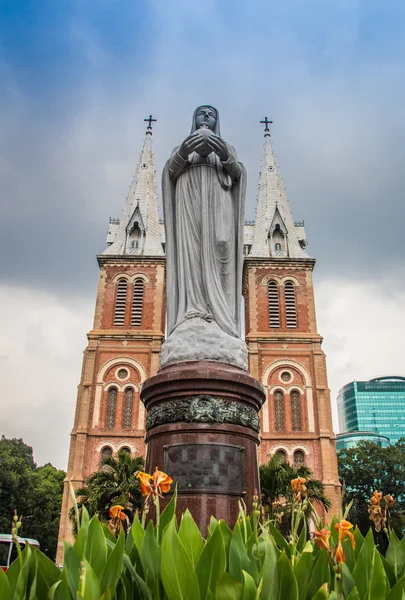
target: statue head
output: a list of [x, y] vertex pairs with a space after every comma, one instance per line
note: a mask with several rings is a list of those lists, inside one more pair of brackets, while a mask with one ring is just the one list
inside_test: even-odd
[[206, 126], [217, 135], [220, 136], [219, 115], [217, 109], [209, 105], [201, 105], [194, 111], [191, 132], [192, 134], [202, 126]]

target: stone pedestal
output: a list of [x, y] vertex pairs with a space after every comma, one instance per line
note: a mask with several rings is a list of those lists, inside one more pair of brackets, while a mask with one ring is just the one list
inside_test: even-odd
[[238, 516], [238, 501], [241, 497], [250, 509], [255, 490], [259, 491], [259, 481], [257, 452], [260, 427], [258, 413], [265, 399], [265, 388], [244, 370], [234, 366], [214, 361], [189, 361], [165, 367], [143, 384], [141, 398], [147, 410], [146, 427], [146, 440], [147, 446], [146, 471], [152, 473], [157, 466], [171, 476], [177, 484], [178, 492], [177, 510], [179, 515], [188, 507], [204, 536], [211, 515], [225, 519], [231, 527]]

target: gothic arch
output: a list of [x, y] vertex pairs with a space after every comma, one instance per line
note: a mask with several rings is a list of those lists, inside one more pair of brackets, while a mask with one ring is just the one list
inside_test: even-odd
[[[313, 394], [312, 383], [310, 375], [306, 368], [299, 362], [293, 359], [278, 359], [269, 364], [263, 372], [261, 380], [268, 392], [269, 390], [267, 382], [272, 372], [281, 367], [293, 367], [299, 371], [303, 377], [305, 382], [305, 389], [307, 404], [307, 409], [308, 431], [311, 432], [315, 432], [315, 422], [313, 402]], [[269, 432], [269, 415], [268, 396], [262, 408], [263, 412], [263, 432]]]
[[[100, 411], [102, 392], [104, 384], [104, 377], [107, 371], [114, 365], [128, 364], [134, 367], [139, 372], [140, 376], [141, 384], [146, 380], [147, 376], [145, 369], [142, 364], [135, 359], [130, 357], [118, 357], [107, 360], [99, 370], [97, 375], [93, 416], [92, 427], [96, 427], [99, 426], [100, 420]], [[145, 410], [142, 402], [139, 402], [138, 423], [138, 429], [143, 429], [144, 425], [144, 414]]]

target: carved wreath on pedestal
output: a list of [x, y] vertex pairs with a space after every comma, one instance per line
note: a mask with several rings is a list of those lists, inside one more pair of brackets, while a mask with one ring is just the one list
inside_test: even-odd
[[260, 428], [259, 418], [257, 412], [254, 407], [235, 401], [208, 395], [197, 395], [163, 402], [152, 407], [148, 412], [146, 420], [146, 429], [149, 430], [160, 425], [176, 422], [197, 423], [224, 423], [248, 427], [258, 432]]

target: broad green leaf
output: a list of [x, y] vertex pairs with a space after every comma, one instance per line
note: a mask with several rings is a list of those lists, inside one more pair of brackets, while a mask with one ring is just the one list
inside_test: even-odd
[[299, 593], [299, 600], [304, 600], [306, 594], [306, 590], [310, 579], [312, 574], [312, 570], [315, 563], [312, 552], [303, 552], [299, 558], [294, 568], [294, 573], [296, 577]]
[[302, 552], [306, 544], [307, 538], [307, 526], [306, 521], [307, 520], [303, 519], [303, 524], [302, 528], [297, 544], [297, 548], [298, 552]]
[[101, 592], [105, 593], [107, 598], [109, 592], [113, 597], [122, 570], [125, 539], [123, 529], [121, 529], [115, 546], [108, 558], [101, 578], [100, 584]]
[[375, 548], [372, 561], [372, 569], [371, 580], [367, 597], [366, 595], [367, 600], [384, 600], [386, 596], [386, 577], [384, 568], [382, 562], [381, 557], [377, 549]]
[[82, 505], [81, 516], [81, 521], [80, 526], [78, 529], [78, 534], [76, 539], [74, 543], [74, 547], [78, 556], [81, 562], [84, 560], [88, 534], [89, 522], [89, 516], [86, 508]]
[[152, 596], [145, 581], [139, 575], [132, 564], [128, 556], [124, 554], [123, 560], [130, 577], [133, 579], [136, 585], [139, 596], [142, 600], [152, 600]]
[[241, 582], [243, 581], [242, 570], [244, 570], [250, 573], [251, 571], [251, 564], [241, 533], [240, 524], [236, 522], [232, 535], [229, 552], [229, 574], [233, 577]]
[[328, 553], [325, 549], [321, 549], [318, 556], [316, 560], [315, 565], [313, 569], [311, 578], [307, 587], [306, 598], [312, 598], [317, 592], [323, 584], [328, 583], [329, 585], [331, 576], [330, 574]]
[[99, 580], [97, 576], [88, 561], [84, 559], [84, 565], [82, 569], [81, 574], [79, 588], [79, 592], [77, 596], [81, 600], [94, 600], [100, 598], [100, 585]]
[[[60, 569], [48, 557], [35, 548], [34, 552], [37, 564], [37, 580], [36, 585], [38, 598], [45, 598], [48, 591], [56, 582], [61, 580], [62, 576]], [[2, 598], [1, 593], [0, 598]]]
[[[72, 596], [71, 596], [67, 579], [66, 572], [62, 572], [62, 577], [60, 581], [51, 588], [53, 590], [49, 594], [49, 600], [71, 600]], [[76, 598], [76, 596], [73, 597]]]
[[355, 582], [353, 577], [347, 564], [343, 563], [341, 566], [342, 574], [342, 583], [343, 593], [345, 598], [349, 596], [352, 590], [355, 585]]
[[157, 595], [159, 592], [159, 586], [161, 566], [161, 549], [156, 538], [156, 533], [152, 521], [149, 521], [143, 540], [142, 549], [140, 556], [142, 563], [144, 578], [149, 588], [152, 592], [152, 595]]
[[182, 517], [181, 524], [179, 529], [178, 536], [186, 550], [190, 558], [194, 568], [195, 568], [204, 546], [204, 543], [200, 531], [195, 522], [189, 510], [187, 508]]
[[354, 530], [355, 546], [355, 556], [357, 562], [357, 559], [365, 539], [361, 533], [357, 525]]
[[11, 600], [12, 596], [11, 591], [10, 584], [8, 580], [7, 576], [4, 571], [0, 568], [0, 598], [3, 600]]
[[380, 555], [383, 563], [384, 568], [390, 588], [394, 587], [397, 581], [394, 571], [392, 567], [388, 562], [384, 556]]
[[241, 582], [234, 578], [226, 572], [221, 575], [221, 576], [217, 584], [215, 594], [215, 600], [243, 600], [243, 585]]
[[66, 578], [72, 598], [76, 598], [77, 591], [79, 587], [80, 565], [80, 560], [78, 556], [74, 547], [68, 542], [64, 542], [64, 559], [63, 572], [66, 574]]
[[329, 598], [329, 594], [325, 587], [321, 587], [313, 597], [313, 599], [311, 600], [322, 600], [327, 599]]
[[176, 486], [172, 497], [170, 501], [165, 508], [160, 516], [159, 531], [159, 541], [162, 541], [165, 528], [170, 524], [175, 514], [177, 501], [177, 486]]
[[352, 590], [350, 594], [347, 599], [348, 600], [360, 600], [360, 596], [356, 586], [352, 589]]
[[243, 597], [242, 595], [243, 600], [257, 600], [257, 588], [256, 584], [254, 580], [246, 571], [242, 571], [243, 577]]
[[145, 533], [145, 532], [139, 520], [138, 515], [135, 515], [132, 525], [131, 530], [132, 535], [134, 542], [139, 554], [141, 554], [142, 550], [143, 541]]
[[206, 598], [207, 594], [207, 590], [214, 592], [216, 587], [216, 583], [219, 577], [226, 568], [226, 554], [223, 536], [220, 528], [218, 525], [204, 547], [197, 565], [196, 572], [199, 584], [202, 599]]
[[388, 595], [387, 596], [386, 600], [405, 600], [405, 577], [402, 577], [392, 588]]
[[394, 530], [391, 530], [390, 535], [389, 541], [389, 545], [386, 554], [386, 559], [392, 567], [395, 574], [397, 581], [404, 575], [405, 565], [405, 550], [398, 538]]
[[231, 530], [225, 521], [221, 519], [217, 522], [223, 537], [224, 543], [227, 562], [227, 565], [229, 565], [229, 550], [232, 537], [232, 532]]
[[386, 577], [385, 572], [381, 558], [375, 547], [371, 528], [365, 538], [358, 556], [356, 566], [353, 572], [353, 575], [360, 597], [366, 599], [378, 600], [381, 598], [385, 599], [386, 589]]
[[278, 583], [277, 562], [278, 558], [277, 551], [273, 537], [268, 536], [265, 540], [265, 558], [260, 573], [263, 583], [262, 592], [263, 598], [276, 598], [278, 593]]
[[161, 573], [164, 589], [169, 600], [200, 600], [200, 590], [196, 574], [189, 557], [184, 547], [179, 538], [176, 530], [175, 515], [168, 526], [163, 540], [162, 549], [162, 554]]
[[347, 537], [342, 543], [342, 546], [344, 551], [345, 559], [345, 563], [347, 566], [350, 572], [353, 572], [356, 562], [355, 551], [352, 546], [351, 540]]
[[298, 588], [296, 579], [289, 559], [286, 554], [282, 553], [278, 559], [277, 563], [278, 591], [277, 600], [298, 600]]
[[96, 575], [100, 580], [106, 563], [108, 554], [106, 540], [104, 535], [102, 526], [96, 515], [91, 520], [88, 528], [88, 532], [85, 556], [88, 562], [91, 566]]
[[207, 540], [212, 535], [219, 521], [213, 516], [211, 516], [210, 519], [207, 530]]
[[283, 535], [270, 523], [269, 526], [269, 530], [273, 537], [280, 550], [284, 550], [289, 558], [291, 557], [291, 552], [290, 547], [288, 543], [285, 539]]

